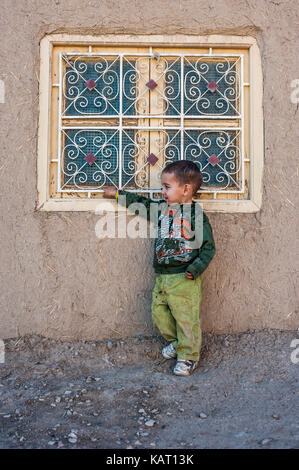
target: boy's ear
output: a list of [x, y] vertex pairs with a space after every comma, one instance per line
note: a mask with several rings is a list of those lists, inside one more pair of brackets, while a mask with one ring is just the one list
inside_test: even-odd
[[188, 183], [184, 185], [184, 193], [187, 193], [191, 191], [191, 193], [193, 189], [191, 184]]

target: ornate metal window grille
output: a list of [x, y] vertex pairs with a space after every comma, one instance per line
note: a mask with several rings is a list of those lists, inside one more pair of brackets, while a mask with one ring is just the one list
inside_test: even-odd
[[160, 177], [163, 167], [170, 162], [181, 159], [193, 160], [203, 173], [203, 185], [199, 192], [212, 193], [214, 199], [218, 193], [244, 193], [244, 122], [243, 99], [243, 54], [153, 54], [151, 49], [148, 54], [129, 53], [83, 53], [61, 52], [59, 62], [58, 178], [57, 192], [93, 193], [101, 192], [104, 185], [111, 184], [124, 189], [154, 194], [161, 191]]

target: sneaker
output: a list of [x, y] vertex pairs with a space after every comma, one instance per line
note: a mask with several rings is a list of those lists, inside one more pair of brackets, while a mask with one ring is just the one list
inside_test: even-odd
[[199, 361], [185, 360], [178, 360], [173, 370], [173, 372], [175, 375], [182, 376], [188, 376], [194, 371], [197, 366]]
[[166, 359], [171, 359], [176, 357], [177, 356], [175, 347], [174, 347], [172, 343], [170, 343], [170, 344], [162, 349], [162, 356]]

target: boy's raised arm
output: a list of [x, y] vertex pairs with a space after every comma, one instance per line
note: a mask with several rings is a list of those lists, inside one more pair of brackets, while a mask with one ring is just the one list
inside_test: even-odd
[[[130, 210], [130, 205], [134, 203], [142, 203], [146, 210], [146, 216], [147, 220], [150, 220], [150, 207], [151, 203], [157, 203], [157, 204], [165, 202], [164, 199], [153, 199], [143, 196], [135, 194], [135, 193], [124, 190], [117, 190], [115, 187], [109, 186], [104, 188], [104, 197], [115, 197], [120, 205], [124, 206]], [[136, 213], [137, 209], [136, 207], [132, 206], [132, 213]], [[144, 215], [142, 211], [140, 213], [141, 216]]]

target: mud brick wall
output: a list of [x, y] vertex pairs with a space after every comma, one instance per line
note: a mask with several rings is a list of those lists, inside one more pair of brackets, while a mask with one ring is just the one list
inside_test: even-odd
[[0, 104], [1, 120], [0, 132], [1, 218], [1, 283], [0, 334], [2, 338], [34, 333], [61, 339], [81, 338], [90, 339], [152, 333], [150, 310], [151, 294], [155, 278], [152, 266], [153, 240], [109, 239], [99, 240], [95, 235], [96, 214], [90, 213], [48, 213], [36, 211], [37, 191], [37, 162], [39, 43], [45, 34], [55, 33], [98, 34], [209, 34], [250, 35], [256, 38], [261, 52], [263, 72], [265, 149], [262, 210], [255, 214], [239, 214], [209, 213], [217, 248], [215, 258], [204, 274], [204, 296], [201, 307], [204, 330], [222, 333], [267, 328], [292, 329], [298, 326], [298, 312], [296, 308], [295, 281], [297, 266], [295, 252], [296, 230], [296, 157], [298, 145], [298, 105], [291, 102], [291, 81], [298, 78], [297, 48], [298, 44], [298, 12], [296, 0], [271, 1], [251, 0], [204, 1], [196, 0], [132, 0], [87, 1], [71, 0], [1, 0], [1, 27], [0, 78], [5, 82], [5, 102]]

